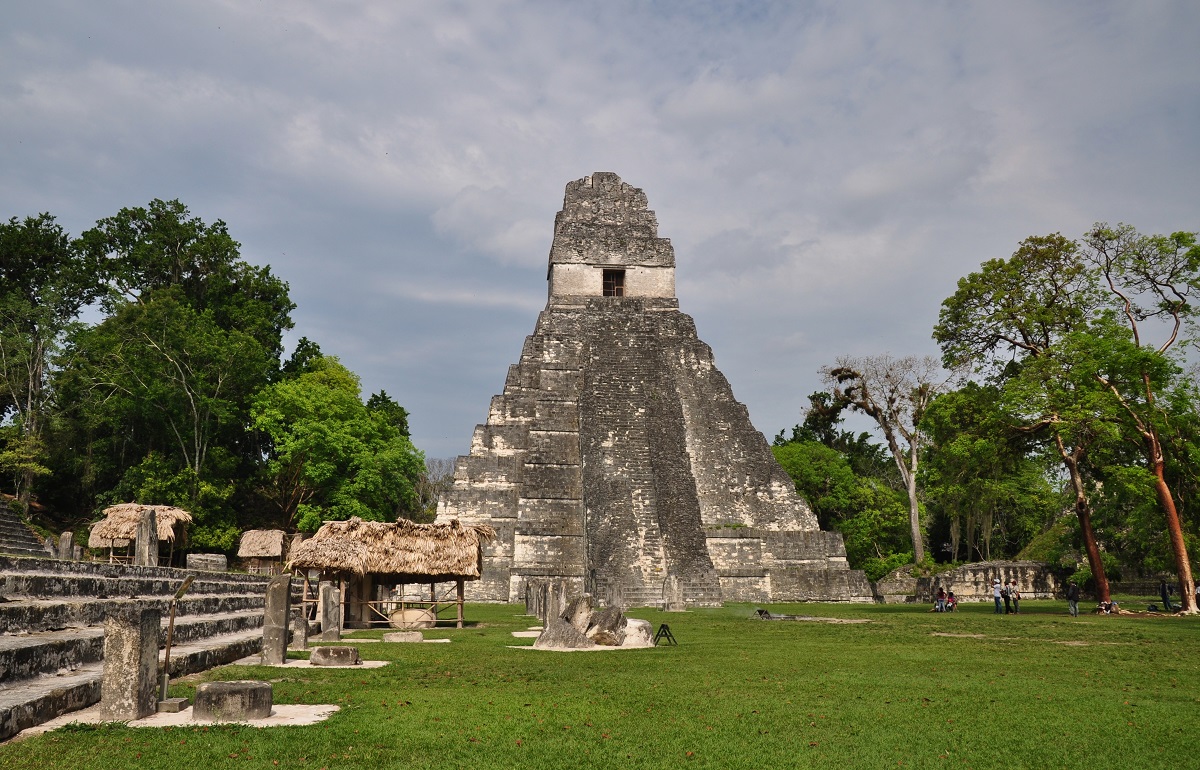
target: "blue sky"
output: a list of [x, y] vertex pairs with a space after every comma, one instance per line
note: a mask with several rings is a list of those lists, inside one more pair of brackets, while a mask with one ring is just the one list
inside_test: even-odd
[[983, 260], [1009, 255], [1024, 236], [1058, 231], [1074, 238], [1095, 221], [1128, 222], [1147, 232], [1200, 229], [1200, 5], [1190, 2], [1089, 3], [797, 2], [692, 3], [406, 2], [42, 2], [12, 4], [0, 29], [0, 217], [50, 211], [74, 234], [123, 207], [177, 197], [205, 220], [224, 219], [250, 261], [267, 264], [291, 285], [297, 329], [359, 373], [368, 392], [384, 388], [411, 411], [415, 442], [432, 457], [463, 453], [545, 302], [545, 261], [565, 182], [602, 169], [644, 189], [676, 251], [679, 298], [760, 430], [769, 435], [796, 422], [821, 368], [842, 354], [936, 354], [929, 334], [941, 301]]

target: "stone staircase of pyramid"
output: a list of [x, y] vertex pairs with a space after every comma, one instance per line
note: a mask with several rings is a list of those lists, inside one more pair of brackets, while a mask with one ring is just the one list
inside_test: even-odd
[[104, 620], [109, 614], [127, 607], [157, 608], [162, 614], [161, 650], [165, 641], [171, 598], [189, 574], [196, 578], [177, 606], [170, 664], [172, 678], [234, 661], [261, 650], [264, 599], [268, 577], [251, 575], [0, 555], [0, 741], [7, 740], [22, 730], [100, 701], [103, 666]]
[[15, 555], [45, 557], [52, 555], [49, 549], [25, 523], [17, 513], [4, 500], [0, 500], [0, 554], [11, 554]]

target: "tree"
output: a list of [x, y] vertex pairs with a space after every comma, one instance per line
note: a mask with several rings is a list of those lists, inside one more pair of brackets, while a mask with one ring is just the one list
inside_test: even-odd
[[1002, 392], [996, 386], [967, 382], [962, 388], [942, 394], [932, 401], [920, 425], [930, 440], [921, 475], [926, 503], [934, 519], [943, 522], [948, 531], [951, 561], [958, 561], [959, 547], [965, 538], [968, 554], [973, 547], [980, 560], [994, 559], [993, 537], [998, 534], [1001, 540], [998, 552], [1011, 557], [1048, 523], [1046, 513], [1061, 510], [1046, 475], [1044, 464], [1036, 454], [1037, 444], [1029, 433], [1013, 429], [1014, 418], [1003, 410]]
[[909, 520], [915, 561], [919, 563], [926, 557], [921, 526], [917, 481], [923, 438], [919, 424], [931, 400], [947, 386], [949, 381], [934, 358], [909, 356], [897, 359], [885, 354], [876, 356], [839, 358], [836, 366], [821, 370], [826, 383], [832, 386], [834, 399], [845, 401], [850, 407], [871, 417], [880, 428], [905, 486], [909, 502]]
[[[1095, 378], [1116, 403], [1125, 418], [1122, 423], [1140, 441], [1147, 466], [1153, 476], [1155, 491], [1167, 524], [1184, 610], [1191, 615], [1200, 612], [1195, 599], [1195, 586], [1178, 510], [1166, 474], [1167, 463], [1160, 431], [1169, 414], [1157, 404], [1157, 394], [1181, 371], [1168, 357], [1179, 344], [1186, 323], [1194, 323], [1200, 311], [1193, 303], [1200, 291], [1200, 252], [1195, 233], [1179, 232], [1169, 236], [1143, 236], [1125, 224], [1113, 228], [1103, 223], [1095, 225], [1084, 239], [1084, 257], [1102, 275], [1104, 285], [1116, 303], [1127, 334], [1111, 333], [1084, 341], [1096, 357], [1089, 367]], [[1147, 338], [1155, 327], [1164, 330], [1163, 339], [1157, 346]]]
[[312, 370], [266, 387], [255, 397], [253, 410], [254, 426], [269, 437], [271, 447], [263, 474], [264, 493], [277, 505], [282, 526], [313, 532], [325, 520], [346, 519], [354, 515], [367, 520], [395, 520], [398, 516], [419, 510], [416, 487], [424, 466], [423, 457], [385, 416], [368, 409], [361, 401], [359, 379], [331, 356], [314, 361]]
[[422, 521], [431, 522], [436, 518], [438, 502], [449, 490], [454, 485], [455, 458], [426, 458], [424, 471], [417, 485], [417, 491]]
[[49, 213], [19, 221], [16, 217], [0, 225], [0, 423], [11, 413], [15, 422], [0, 453], [0, 469], [15, 472], [17, 498], [24, 508], [28, 506], [35, 477], [50, 472], [43, 464], [43, 430], [50, 408], [50, 387], [51, 360], [64, 332], [83, 307], [99, 295], [102, 285], [95, 262], [74, 248], [67, 235]]
[[912, 560], [912, 552], [908, 549], [907, 514], [902, 493], [892, 489], [880, 479], [856, 474], [844, 453], [817, 441], [801, 439], [777, 443], [772, 449], [776, 459], [793, 480], [797, 490], [811, 505], [822, 529], [835, 529], [843, 535], [848, 560], [853, 567], [864, 569], [871, 580], [878, 580], [897, 566]]
[[1092, 513], [1084, 471], [1087, 452], [1106, 428], [1095, 408], [1095, 387], [1081, 386], [1068, 343], [1072, 336], [1087, 330], [1100, 305], [1101, 297], [1096, 280], [1074, 243], [1059, 234], [1027, 238], [1008, 260], [994, 259], [984, 263], [979, 271], [960, 279], [956, 293], [943, 302], [933, 336], [941, 347], [946, 366], [971, 366], [1001, 387], [1016, 429], [1045, 437], [1068, 473], [1085, 549], [1100, 601], [1109, 600], [1109, 586], [1092, 524]]

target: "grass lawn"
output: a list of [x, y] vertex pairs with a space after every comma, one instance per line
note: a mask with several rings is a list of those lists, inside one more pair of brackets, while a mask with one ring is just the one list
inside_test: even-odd
[[[622, 768], [709, 767], [1200, 768], [1200, 755], [1194, 747], [1200, 703], [1200, 618], [1066, 616], [1065, 602], [1023, 601], [1020, 616], [994, 616], [990, 604], [965, 605], [955, 614], [929, 614], [924, 606], [774, 605], [772, 611], [871, 620], [864, 624], [753, 621], [751, 604], [677, 614], [635, 609], [631, 615], [669, 624], [680, 646], [615, 652], [553, 653], [508, 648], [533, 642], [509, 635], [532, 624], [516, 606], [472, 605], [473, 628], [425, 632], [427, 637], [451, 637], [453, 644], [363, 644], [363, 658], [394, 661], [375, 670], [295, 670], [229, 666], [207, 673], [206, 678], [273, 680], [275, 703], [339, 703], [342, 711], [316, 726], [261, 729], [232, 726], [144, 729], [115, 726], [73, 727], [0, 746], [0, 768], [142, 769], [285, 768]], [[195, 681], [172, 686], [172, 695], [191, 695]]]

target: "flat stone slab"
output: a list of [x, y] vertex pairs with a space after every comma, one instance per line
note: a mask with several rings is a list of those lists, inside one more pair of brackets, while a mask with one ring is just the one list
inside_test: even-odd
[[403, 631], [387, 633], [383, 635], [383, 642], [400, 643], [418, 643], [424, 641], [422, 631]]
[[312, 649], [309, 659], [310, 664], [315, 667], [338, 666], [356, 666], [362, 663], [358, 648], [350, 646], [323, 646]]
[[522, 638], [537, 638], [542, 632], [539, 630], [531, 630], [527, 631], [517, 631], [511, 632], [513, 637]]
[[197, 687], [192, 715], [193, 720], [205, 722], [222, 721], [243, 721], [253, 719], [262, 719], [271, 716], [273, 701], [273, 691], [270, 683], [250, 680], [240, 680], [225, 682], [219, 681], [202, 683]]
[[389, 665], [390, 661], [364, 660], [357, 664], [347, 665], [314, 665], [308, 660], [290, 660], [282, 664], [270, 667], [275, 668], [303, 668], [326, 669], [369, 669], [380, 668]]
[[157, 712], [162, 713], [177, 713], [189, 707], [190, 703], [189, 698], [169, 698], [161, 700], [157, 703]]
[[[324, 721], [339, 710], [340, 706], [323, 704], [318, 705], [291, 704], [287, 705], [275, 705], [270, 716], [266, 718], [231, 722], [209, 722], [205, 724], [240, 724], [252, 727], [301, 726]], [[46, 732], [71, 724], [93, 724], [105, 721], [98, 705], [81, 710], [65, 714], [40, 725], [26, 729], [16, 739], [21, 739]], [[127, 723], [131, 727], [172, 727], [193, 725], [192, 708], [187, 708], [179, 712], [161, 712]]]

